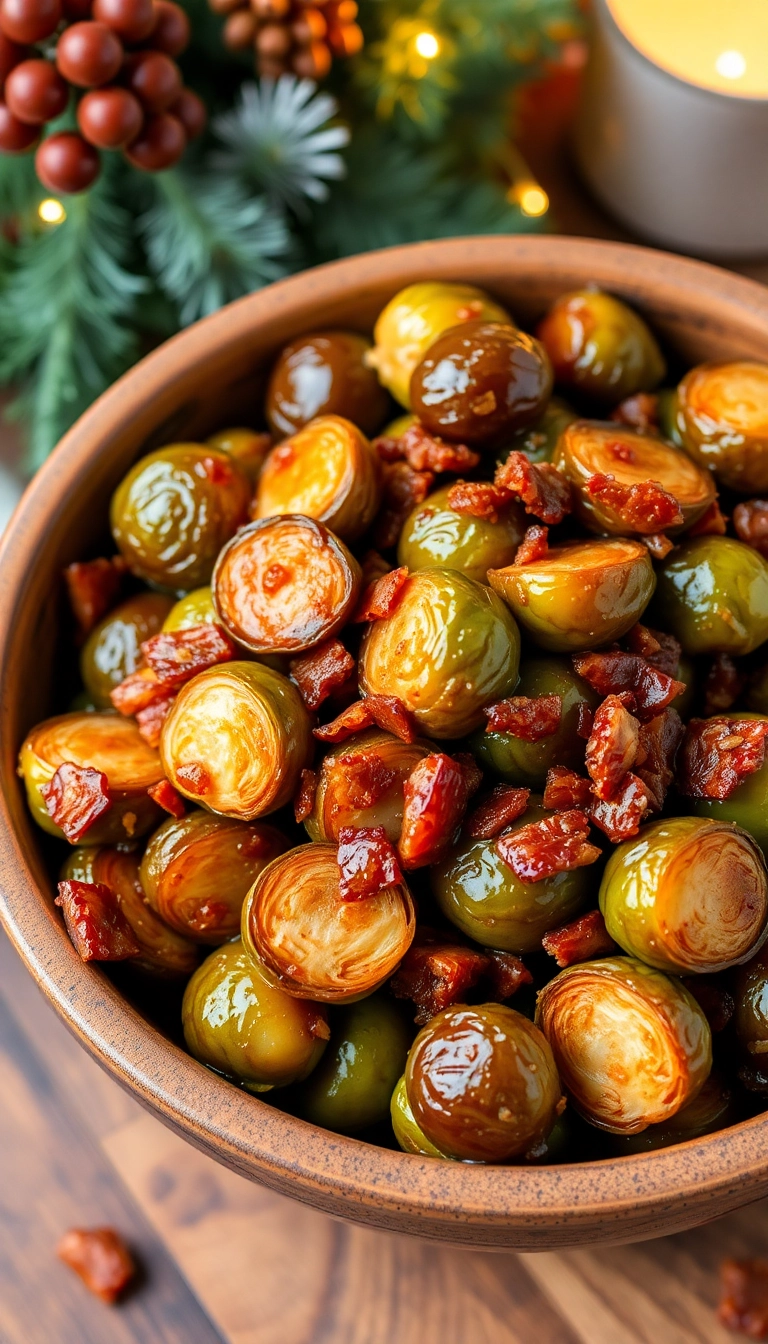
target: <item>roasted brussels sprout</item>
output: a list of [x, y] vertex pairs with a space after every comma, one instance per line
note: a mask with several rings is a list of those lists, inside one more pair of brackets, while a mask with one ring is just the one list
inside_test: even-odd
[[619, 639], [640, 619], [653, 594], [656, 580], [648, 551], [642, 543], [628, 539], [612, 538], [573, 542], [551, 547], [541, 559], [488, 572], [488, 583], [503, 599], [536, 644], [550, 651], [564, 653], [594, 649]]
[[211, 586], [205, 586], [188, 593], [172, 606], [163, 624], [163, 631], [175, 631], [187, 629], [202, 625], [216, 624], [218, 620], [213, 601]]
[[733, 980], [733, 991], [735, 1003], [734, 1024], [739, 1044], [751, 1055], [768, 1055], [768, 948], [763, 947], [748, 963], [740, 968]]
[[452, 510], [448, 499], [451, 485], [441, 488], [415, 507], [405, 522], [398, 545], [398, 563], [413, 571], [435, 567], [458, 570], [477, 582], [485, 583], [489, 568], [502, 567], [511, 563], [526, 529], [526, 522], [521, 509], [514, 504], [501, 508], [495, 521]]
[[529, 1020], [511, 1008], [496, 1003], [472, 1007], [459, 1005], [440, 1012], [420, 1031], [410, 1051], [405, 1073], [407, 1098], [416, 1123], [430, 1141], [444, 1153], [459, 1159], [496, 1163], [537, 1156], [563, 1106], [560, 1083], [550, 1047], [541, 1032]]
[[666, 1123], [651, 1125], [639, 1133], [612, 1136], [609, 1142], [612, 1150], [617, 1156], [628, 1156], [661, 1149], [715, 1132], [735, 1123], [738, 1117], [733, 1091], [718, 1075], [710, 1074], [697, 1095], [687, 1103]]
[[270, 426], [277, 437], [291, 435], [319, 416], [340, 415], [354, 422], [367, 435], [374, 434], [382, 425], [390, 403], [373, 370], [364, 360], [371, 347], [370, 341], [358, 333], [341, 330], [329, 330], [301, 337], [284, 347], [272, 368], [267, 393], [265, 410]]
[[164, 447], [139, 460], [117, 488], [111, 502], [111, 526], [115, 542], [134, 574], [150, 583], [172, 590], [190, 590], [209, 583], [218, 551], [246, 519], [251, 490], [245, 471], [227, 453], [204, 444], [182, 443]]
[[610, 937], [626, 952], [659, 969], [675, 974], [714, 973], [746, 961], [768, 934], [768, 871], [758, 846], [747, 832], [729, 823], [694, 817], [675, 817], [645, 826], [637, 837], [617, 846], [609, 859], [600, 888], [599, 902]]
[[682, 439], [677, 426], [677, 388], [663, 388], [656, 394], [659, 431], [662, 437], [679, 448], [684, 448]]
[[746, 701], [750, 710], [758, 713], [763, 716], [768, 715], [768, 663], [766, 663], [751, 676], [746, 690]]
[[587, 288], [564, 295], [557, 299], [537, 328], [537, 336], [544, 346], [552, 363], [557, 383], [561, 386], [578, 390], [604, 403], [614, 404], [637, 392], [653, 390], [665, 376], [665, 362], [658, 345], [646, 323], [636, 312], [616, 297], [596, 289]]
[[361, 828], [383, 826], [390, 842], [396, 844], [400, 837], [403, 813], [403, 786], [416, 764], [433, 750], [430, 744], [420, 741], [406, 743], [386, 732], [373, 728], [339, 744], [327, 753], [320, 768], [312, 813], [306, 818], [305, 825], [311, 840], [338, 842], [340, 830], [345, 827]]
[[381, 993], [338, 1009], [331, 1022], [331, 1039], [321, 1064], [301, 1089], [296, 1101], [296, 1109], [303, 1118], [336, 1132], [353, 1134], [387, 1120], [393, 1089], [404, 1068], [413, 1034], [402, 1013], [389, 997]]
[[226, 453], [235, 460], [245, 473], [251, 483], [255, 483], [272, 445], [271, 436], [267, 433], [241, 427], [230, 427], [210, 436], [207, 441], [209, 445]]
[[92, 631], [82, 650], [80, 664], [82, 679], [95, 707], [111, 709], [110, 691], [143, 663], [140, 644], [159, 631], [173, 606], [173, 599], [160, 593], [144, 592], [131, 597], [110, 612]]
[[178, 819], [171, 817], [150, 837], [141, 865], [141, 883], [148, 903], [166, 924], [200, 943], [219, 945], [239, 933], [243, 901], [254, 880], [268, 863], [288, 848], [288, 842], [279, 830], [268, 824], [241, 822], [195, 810]]
[[637, 1134], [649, 1125], [665, 1123], [699, 1093], [711, 1069], [711, 1031], [701, 1007], [681, 983], [631, 957], [614, 957], [574, 965], [558, 973], [539, 994], [535, 1019], [550, 1044], [563, 1083], [577, 1110], [595, 1127], [619, 1134]]
[[451, 1155], [443, 1152], [428, 1139], [415, 1120], [407, 1095], [405, 1074], [399, 1080], [392, 1094], [390, 1105], [390, 1114], [394, 1135], [401, 1149], [408, 1153], [450, 1160], [454, 1160]]
[[252, 517], [258, 520], [283, 514], [301, 514], [320, 521], [346, 542], [355, 541], [368, 529], [379, 507], [381, 490], [379, 462], [367, 439], [355, 425], [339, 416], [329, 415], [315, 420], [275, 447], [268, 456], [260, 477], [252, 509]]
[[366, 363], [376, 369], [379, 380], [404, 407], [410, 408], [409, 391], [411, 375], [424, 354], [442, 332], [458, 323], [482, 318], [487, 321], [507, 323], [511, 320], [506, 311], [481, 290], [473, 286], [446, 282], [420, 282], [407, 287], [394, 296], [380, 314], [374, 329], [375, 348], [366, 355]]
[[651, 619], [663, 629], [673, 631], [687, 655], [726, 653], [737, 656], [750, 653], [768, 638], [768, 562], [752, 548], [729, 537], [704, 535], [683, 541], [658, 568], [658, 581]]
[[183, 998], [182, 1021], [186, 1045], [196, 1059], [240, 1084], [256, 1094], [306, 1079], [321, 1057], [330, 1034], [324, 1007], [297, 999], [275, 985], [238, 939], [213, 951], [190, 979]]
[[[737, 784], [727, 799], [691, 798], [686, 800], [687, 810], [700, 817], [710, 818], [723, 823], [732, 823], [747, 830], [768, 857], [768, 759], [760, 767]], [[727, 719], [760, 719], [765, 722], [767, 717], [748, 712], [721, 716]]]
[[159, 748], [165, 774], [182, 794], [215, 813], [247, 821], [278, 809], [294, 796], [302, 769], [308, 765], [312, 752], [311, 721], [296, 687], [284, 675], [256, 662], [235, 661], [202, 671], [181, 689], [164, 724]]
[[541, 415], [529, 426], [504, 439], [498, 462], [505, 462], [511, 451], [522, 451], [533, 463], [552, 462], [560, 436], [567, 426], [579, 418], [576, 413], [564, 399], [556, 397], [551, 397]]
[[684, 377], [677, 390], [676, 407], [676, 426], [684, 447], [691, 456], [714, 472], [720, 484], [744, 493], [759, 493], [768, 489], [768, 363], [745, 360], [701, 365], [693, 369]]
[[377, 895], [347, 902], [341, 898], [336, 845], [307, 843], [274, 860], [256, 880], [243, 905], [241, 932], [245, 946], [255, 954], [288, 992], [298, 997], [330, 1002], [360, 999], [373, 992], [389, 978], [409, 947], [415, 932], [415, 913], [411, 895], [404, 883], [383, 888]]
[[360, 683], [365, 693], [397, 695], [412, 713], [425, 733], [438, 738], [459, 738], [479, 726], [483, 720], [482, 707], [512, 692], [517, 681], [520, 643], [516, 623], [499, 598], [482, 585], [451, 569], [428, 569], [409, 576], [393, 614], [372, 624], [364, 640], [360, 657]]
[[544, 787], [548, 770], [557, 764], [577, 771], [583, 766], [586, 742], [578, 733], [580, 710], [583, 705], [594, 711], [600, 700], [592, 688], [576, 674], [569, 662], [564, 659], [540, 657], [528, 659], [521, 664], [520, 678], [514, 694], [534, 698], [555, 694], [561, 698], [561, 717], [559, 729], [537, 742], [529, 742], [510, 733], [478, 731], [472, 736], [470, 746], [479, 763], [510, 783], [540, 790]]

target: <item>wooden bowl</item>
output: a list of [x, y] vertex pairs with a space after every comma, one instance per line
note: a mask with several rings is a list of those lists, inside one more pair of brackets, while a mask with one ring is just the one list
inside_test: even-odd
[[337, 1216], [459, 1244], [522, 1250], [637, 1239], [691, 1227], [768, 1194], [768, 1114], [680, 1146], [637, 1157], [552, 1167], [476, 1167], [409, 1156], [331, 1134], [267, 1105], [208, 1071], [144, 1020], [101, 971], [78, 960], [53, 905], [52, 881], [16, 775], [16, 752], [28, 728], [47, 713], [56, 679], [62, 567], [104, 545], [108, 501], [112, 490], [137, 456], [173, 439], [195, 439], [256, 414], [270, 357], [290, 338], [312, 329], [342, 325], [369, 331], [383, 304], [402, 286], [421, 279], [476, 282], [506, 303], [523, 324], [531, 324], [556, 295], [592, 281], [626, 298], [646, 314], [668, 345], [689, 365], [706, 358], [751, 357], [768, 360], [768, 290], [715, 268], [641, 248], [565, 238], [498, 237], [443, 241], [382, 251], [312, 270], [243, 299], [167, 342], [118, 382], [79, 420], [31, 484], [6, 532], [0, 555], [0, 629], [7, 633], [0, 657], [0, 916], [35, 979], [88, 1051], [141, 1102], [189, 1141], [244, 1175]]

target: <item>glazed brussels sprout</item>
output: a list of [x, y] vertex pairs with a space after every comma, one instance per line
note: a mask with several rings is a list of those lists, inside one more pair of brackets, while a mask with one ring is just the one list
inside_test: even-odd
[[159, 631], [173, 606], [173, 599], [159, 593], [144, 592], [131, 597], [112, 610], [92, 631], [83, 648], [80, 661], [81, 676], [86, 690], [97, 708], [111, 709], [110, 691], [127, 676], [137, 670], [143, 661], [140, 645]]
[[434, 434], [482, 447], [499, 442], [500, 438], [533, 424], [543, 412], [552, 391], [552, 369], [544, 349], [534, 338], [510, 325], [482, 320], [463, 322], [447, 330], [430, 346], [413, 372], [410, 385], [410, 403], [423, 425]]
[[411, 895], [404, 883], [385, 887], [377, 895], [354, 901], [342, 900], [336, 846], [322, 843], [302, 845], [274, 860], [257, 878], [243, 905], [241, 929], [244, 943], [291, 995], [326, 1002], [350, 1001], [370, 995], [389, 978], [411, 944], [415, 930], [415, 913]]
[[255, 654], [295, 654], [317, 644], [336, 633], [351, 617], [361, 589], [361, 569], [345, 545], [319, 522], [296, 514], [256, 521], [240, 531], [221, 551], [214, 573], [212, 585], [215, 608], [220, 621], [233, 638]]
[[179, 818], [170, 818], [151, 836], [141, 863], [141, 883], [148, 903], [166, 924], [199, 943], [219, 945], [239, 933], [243, 901], [254, 880], [269, 862], [288, 848], [288, 841], [275, 827], [262, 823], [245, 823], [196, 811]]
[[682, 542], [660, 566], [652, 620], [662, 628], [673, 632], [687, 655], [726, 653], [739, 656], [750, 653], [768, 638], [768, 562], [755, 550], [739, 541], [723, 536], [701, 536]]
[[371, 524], [379, 506], [381, 489], [379, 462], [367, 439], [355, 425], [340, 416], [328, 415], [317, 419], [275, 447], [268, 456], [259, 479], [251, 516], [258, 520], [283, 514], [301, 514], [324, 523], [331, 531], [348, 543], [360, 537]]
[[539, 994], [535, 1019], [551, 1045], [560, 1077], [576, 1109], [595, 1127], [617, 1134], [637, 1134], [649, 1125], [665, 1123], [698, 1094], [711, 1070], [711, 1033], [702, 1009], [681, 983], [631, 957], [614, 957], [573, 965], [556, 975]]
[[718, 1131], [735, 1122], [738, 1116], [733, 1092], [718, 1075], [710, 1074], [697, 1095], [665, 1123], [649, 1126], [639, 1134], [613, 1135], [610, 1141], [611, 1149], [616, 1155], [627, 1156], [664, 1148]]
[[486, 582], [488, 569], [510, 565], [526, 529], [526, 522], [521, 509], [514, 504], [501, 508], [495, 521], [451, 509], [448, 497], [452, 488], [449, 484], [436, 491], [421, 504], [416, 506], [405, 521], [398, 545], [398, 563], [413, 571], [436, 567], [455, 569], [481, 584]]
[[676, 426], [684, 447], [693, 458], [712, 471], [723, 486], [745, 493], [764, 492], [768, 487], [768, 363], [745, 360], [701, 365], [693, 369], [684, 377], [677, 390], [676, 407]]
[[220, 548], [246, 519], [251, 490], [245, 471], [227, 453], [204, 444], [184, 443], [164, 447], [139, 460], [117, 488], [111, 502], [111, 528], [116, 543], [134, 575], [159, 587], [179, 591], [194, 589], [208, 583]]
[[365, 828], [383, 826], [390, 842], [395, 845], [400, 837], [404, 805], [403, 785], [417, 763], [432, 752], [432, 746], [425, 742], [406, 743], [383, 731], [373, 729], [359, 734], [331, 749], [324, 758], [319, 772], [312, 813], [306, 818], [305, 825], [311, 840], [338, 842], [340, 830], [345, 827]]
[[458, 323], [479, 319], [487, 321], [507, 323], [511, 320], [506, 311], [481, 290], [469, 285], [444, 282], [420, 282], [407, 287], [394, 296], [380, 314], [374, 329], [375, 349], [367, 353], [366, 362], [377, 371], [379, 380], [405, 408], [410, 409], [409, 390], [412, 373], [426, 351], [442, 332]]
[[311, 721], [296, 687], [285, 676], [259, 663], [236, 661], [206, 669], [182, 687], [164, 724], [159, 747], [165, 774], [180, 793], [213, 812], [247, 822], [284, 806], [295, 794], [302, 769], [308, 765], [312, 752]]
[[502, 602], [485, 587], [451, 569], [428, 569], [409, 576], [393, 614], [372, 624], [365, 637], [360, 656], [360, 683], [364, 693], [395, 695], [411, 710], [424, 733], [439, 738], [459, 738], [482, 724], [484, 706], [511, 693], [517, 683], [520, 641], [516, 623]]
[[182, 1021], [186, 1044], [194, 1058], [235, 1081], [251, 1092], [261, 1093], [302, 1080], [308, 1076], [320, 1060], [330, 1034], [324, 1007], [295, 998], [274, 984], [238, 938], [213, 951], [190, 979], [183, 998]]
[[750, 678], [746, 693], [746, 702], [750, 710], [762, 715], [768, 715], [768, 664], [764, 664]]
[[550, 399], [541, 415], [529, 426], [504, 439], [503, 447], [499, 455], [499, 462], [505, 462], [511, 451], [522, 451], [533, 463], [551, 462], [560, 437], [566, 427], [579, 418], [576, 413], [564, 399], [555, 396]]
[[401, 1149], [407, 1153], [455, 1161], [450, 1154], [443, 1152], [427, 1138], [416, 1121], [408, 1100], [404, 1073], [399, 1080], [393, 1092], [390, 1104], [390, 1116], [395, 1137]]
[[519, 682], [514, 694], [534, 698], [555, 694], [561, 698], [561, 724], [555, 732], [537, 742], [529, 742], [510, 733], [478, 731], [472, 736], [470, 746], [479, 763], [512, 784], [539, 789], [544, 787], [548, 770], [557, 764], [577, 771], [583, 767], [586, 742], [577, 732], [581, 706], [595, 710], [600, 700], [592, 688], [575, 673], [569, 661], [558, 658], [529, 658], [521, 664]]
[[438, 1014], [420, 1031], [409, 1053], [405, 1076], [407, 1097], [414, 1119], [427, 1138], [445, 1154], [464, 1160], [495, 1163], [536, 1156], [564, 1105], [559, 1079], [549, 1044], [537, 1027], [515, 1010], [497, 1003], [472, 1007], [457, 1005]]
[[202, 625], [210, 625], [218, 623], [218, 619], [213, 602], [212, 590], [210, 586], [205, 586], [188, 593], [173, 605], [163, 623], [162, 630], [167, 631], [179, 631]]
[[321, 1064], [302, 1087], [295, 1106], [302, 1117], [335, 1132], [354, 1134], [386, 1120], [394, 1087], [404, 1068], [413, 1034], [402, 1013], [388, 997], [381, 993], [338, 1009], [332, 1020], [331, 1039]]
[[[768, 854], [768, 759], [759, 768], [744, 778], [733, 790], [727, 799], [690, 798], [686, 800], [688, 810], [697, 816], [708, 818], [724, 823], [732, 823], [748, 831], [767, 856]], [[741, 712], [737, 714], [727, 714], [721, 717], [734, 720], [757, 719], [767, 723], [768, 717], [749, 712]]]
[[549, 355], [558, 385], [580, 391], [604, 403], [614, 404], [637, 392], [653, 390], [665, 376], [665, 362], [658, 345], [648, 326], [636, 312], [616, 297], [596, 289], [587, 288], [564, 295], [557, 299], [537, 329], [537, 335]]
[[115, 844], [144, 835], [158, 823], [163, 813], [146, 791], [162, 780], [163, 770], [158, 753], [144, 741], [135, 722], [110, 712], [97, 713], [77, 711], [49, 719], [36, 726], [27, 736], [19, 754], [19, 772], [24, 779], [29, 807], [35, 820], [47, 832], [63, 839], [63, 833], [50, 816], [40, 790], [52, 780], [58, 768], [65, 764], [91, 768], [107, 776], [112, 805], [97, 818], [82, 837], [82, 844], [90, 845]]
[[[574, 918], [582, 908], [594, 886], [594, 878], [585, 867], [559, 873], [535, 883], [523, 883], [497, 853], [494, 839], [462, 841], [430, 873], [434, 897], [441, 913], [465, 934], [481, 945], [503, 951], [526, 953], [540, 951], [542, 934]], [[509, 830], [514, 830], [549, 816], [536, 798]]]
[[366, 435], [372, 435], [380, 428], [387, 414], [389, 400], [374, 371], [364, 360], [371, 348], [370, 340], [358, 333], [341, 330], [329, 330], [301, 337], [284, 347], [273, 366], [268, 386], [265, 409], [268, 422], [276, 436], [281, 437], [293, 434], [318, 416], [339, 415], [354, 422]]
[[238, 463], [252, 484], [256, 481], [272, 445], [271, 435], [242, 427], [230, 427], [210, 436], [207, 441], [209, 445], [226, 453]]
[[714, 973], [746, 961], [768, 935], [768, 872], [759, 847], [747, 832], [729, 823], [694, 817], [677, 817], [644, 826], [637, 837], [618, 846], [609, 859], [600, 888], [599, 902], [609, 934], [624, 951], [661, 970], [675, 974]]
[[733, 980], [733, 991], [735, 1003], [734, 1024], [739, 1044], [751, 1055], [768, 1055], [768, 948], [763, 947], [748, 963], [740, 968]]
[[663, 388], [656, 395], [656, 400], [659, 431], [662, 438], [680, 448], [684, 446], [677, 424], [678, 400], [676, 388]]
[[552, 652], [565, 653], [594, 649], [617, 640], [639, 620], [653, 595], [656, 581], [649, 553], [641, 541], [613, 538], [574, 542], [551, 547], [541, 559], [488, 572], [488, 583], [503, 599], [536, 644]]

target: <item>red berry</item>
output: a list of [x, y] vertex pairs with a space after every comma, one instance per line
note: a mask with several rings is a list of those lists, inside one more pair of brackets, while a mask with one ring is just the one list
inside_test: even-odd
[[2, 88], [5, 80], [10, 72], [26, 55], [26, 51], [24, 47], [12, 41], [0, 30], [0, 88]]
[[182, 124], [176, 117], [166, 112], [159, 115], [148, 118], [140, 134], [129, 146], [125, 152], [128, 159], [134, 166], [149, 172], [156, 172], [170, 167], [177, 162], [183, 153], [186, 145], [186, 138]]
[[61, 18], [61, 0], [0, 0], [0, 27], [7, 37], [18, 43], [31, 44], [42, 40], [54, 32]]
[[56, 63], [61, 74], [71, 83], [79, 87], [96, 87], [113, 79], [121, 68], [124, 52], [120, 40], [111, 29], [101, 22], [83, 21], [72, 25], [64, 31], [59, 39], [56, 50]]
[[30, 148], [39, 138], [39, 127], [29, 125], [18, 120], [10, 111], [4, 102], [0, 102], [0, 152], [8, 154], [20, 153]]
[[94, 18], [106, 24], [118, 34], [125, 43], [138, 43], [147, 38], [155, 25], [156, 17], [152, 0], [94, 0], [93, 9]]
[[77, 109], [77, 119], [80, 130], [87, 141], [98, 148], [107, 150], [121, 148], [138, 136], [143, 123], [144, 115], [138, 100], [127, 90], [116, 86], [87, 92], [82, 98]]
[[5, 88], [5, 100], [12, 114], [20, 120], [31, 125], [40, 125], [57, 117], [66, 109], [68, 98], [68, 86], [51, 62], [41, 59], [29, 59], [18, 64], [7, 78]]
[[180, 96], [169, 110], [182, 124], [188, 139], [193, 139], [203, 133], [207, 119], [207, 111], [204, 102], [190, 89], [184, 88]]
[[184, 10], [172, 0], [154, 0], [154, 7], [156, 15], [156, 22], [151, 34], [152, 47], [174, 58], [186, 49], [190, 39], [190, 22]]
[[92, 185], [100, 171], [99, 153], [79, 135], [68, 131], [50, 136], [39, 145], [35, 157], [35, 166], [38, 177], [44, 186], [53, 192], [69, 194], [83, 191]]
[[182, 88], [181, 74], [177, 65], [170, 57], [159, 51], [147, 50], [128, 56], [124, 68], [124, 77], [126, 85], [139, 100], [144, 108], [151, 113], [159, 113], [165, 111], [180, 95]]

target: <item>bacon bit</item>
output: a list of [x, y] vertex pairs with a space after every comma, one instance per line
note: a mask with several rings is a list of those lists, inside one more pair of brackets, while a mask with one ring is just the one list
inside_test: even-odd
[[643, 781], [634, 773], [628, 772], [624, 777], [620, 788], [610, 800], [596, 799], [589, 808], [590, 817], [595, 825], [606, 834], [613, 843], [619, 843], [638, 834], [641, 822], [649, 810], [649, 800], [648, 791]]
[[[720, 510], [719, 504], [716, 499], [709, 507], [702, 517], [687, 530], [687, 537], [702, 535], [725, 535], [727, 530], [727, 520]], [[733, 523], [736, 524], [735, 514]], [[736, 529], [738, 534], [738, 526]]]
[[584, 488], [589, 496], [614, 511], [625, 526], [633, 531], [650, 534], [662, 532], [667, 527], [683, 524], [684, 517], [677, 499], [658, 482], [647, 481], [629, 486], [619, 483], [611, 473], [596, 473], [588, 478]]
[[176, 767], [176, 778], [182, 785], [186, 785], [193, 794], [202, 795], [210, 791], [212, 782], [209, 773], [200, 763], [192, 762]]
[[467, 834], [473, 839], [494, 839], [505, 828], [525, 812], [530, 794], [529, 788], [517, 788], [504, 784], [498, 784], [472, 814], [466, 824]]
[[514, 557], [513, 566], [521, 566], [546, 558], [549, 550], [548, 541], [549, 530], [546, 526], [534, 525], [527, 529]]
[[644, 544], [653, 558], [660, 561], [664, 559], [674, 548], [674, 544], [666, 534], [662, 533], [652, 533], [654, 534], [643, 535], [641, 539]]
[[297, 824], [302, 823], [313, 811], [317, 786], [317, 775], [315, 771], [310, 769], [304, 769], [301, 771], [299, 788], [294, 799], [294, 816]]
[[490, 957], [465, 945], [436, 941], [413, 944], [405, 955], [398, 970], [390, 981], [390, 987], [396, 998], [410, 998], [418, 1009], [414, 1021], [422, 1026], [438, 1013], [453, 1004], [463, 1001], [467, 991], [481, 980], [489, 968]]
[[322, 1016], [317, 1012], [316, 1016], [310, 1018], [308, 1025], [309, 1035], [317, 1039], [328, 1041], [331, 1035], [330, 1026], [326, 1018]]
[[402, 828], [398, 849], [405, 868], [412, 869], [436, 862], [450, 845], [463, 818], [469, 795], [465, 773], [461, 765], [444, 753], [433, 753], [418, 762], [404, 784], [404, 803]]
[[733, 513], [733, 524], [738, 538], [764, 556], [768, 558], [768, 500], [760, 499], [754, 499], [737, 503]]
[[373, 526], [372, 534], [375, 545], [386, 551], [396, 547], [404, 522], [413, 508], [425, 500], [434, 482], [434, 473], [430, 471], [416, 471], [406, 462], [383, 463], [382, 474], [382, 506]]
[[656, 394], [641, 392], [625, 398], [610, 414], [611, 421], [628, 426], [639, 432], [645, 433], [657, 431], [659, 427], [658, 410], [658, 398]]
[[128, 676], [110, 691], [110, 698], [115, 709], [126, 717], [132, 716], [168, 695], [168, 689], [161, 684], [153, 671], [149, 668], [141, 668]]
[[290, 570], [278, 562], [274, 562], [268, 566], [262, 577], [262, 588], [269, 596], [273, 596], [281, 590], [292, 577]]
[[674, 778], [675, 757], [684, 733], [684, 727], [676, 710], [668, 708], [661, 714], [656, 716], [647, 723], [641, 725], [640, 740], [635, 772], [644, 785], [648, 794], [650, 811], [660, 812], [663, 808], [667, 792]]
[[495, 842], [495, 848], [501, 859], [510, 867], [521, 882], [532, 884], [562, 871], [568, 871], [594, 863], [600, 856], [601, 850], [588, 842], [589, 820], [585, 812], [578, 810], [563, 812], [501, 835]]
[[626, 635], [625, 642], [630, 652], [638, 654], [653, 666], [670, 676], [674, 677], [678, 669], [682, 648], [679, 642], [675, 637], [664, 632], [653, 630], [637, 622]]
[[109, 1305], [113, 1305], [134, 1279], [136, 1272], [135, 1264], [123, 1240], [117, 1232], [108, 1227], [92, 1229], [70, 1229], [63, 1235], [56, 1248], [57, 1257], [72, 1269], [80, 1278], [88, 1290]]
[[72, 944], [83, 961], [121, 961], [139, 954], [140, 949], [129, 924], [119, 906], [116, 894], [105, 884], [66, 880], [58, 883], [58, 893], [54, 903], [62, 908], [65, 924]]
[[313, 734], [318, 740], [328, 743], [337, 743], [345, 740], [354, 734], [373, 725], [374, 721], [372, 711], [371, 701], [372, 697], [357, 701], [345, 709], [330, 723], [313, 729]]
[[617, 650], [605, 652], [574, 655], [572, 660], [576, 672], [602, 696], [628, 692], [634, 697], [636, 709], [644, 716], [657, 714], [685, 689], [685, 684], [669, 676], [638, 655]]
[[498, 521], [499, 511], [509, 503], [509, 496], [507, 492], [498, 490], [491, 482], [470, 482], [460, 481], [451, 487], [447, 497], [450, 508], [460, 513], [487, 520], [493, 523]]
[[709, 717], [728, 711], [735, 702], [742, 691], [746, 679], [739, 671], [734, 661], [728, 654], [720, 653], [712, 662], [706, 676], [704, 687], [704, 716]]
[[580, 702], [578, 705], [576, 735], [587, 742], [591, 734], [594, 720], [594, 712], [586, 702]]
[[371, 622], [390, 616], [397, 606], [402, 596], [402, 590], [409, 576], [408, 567], [400, 567], [389, 572], [368, 585], [363, 594], [357, 609], [352, 619], [353, 623]]
[[172, 816], [178, 819], [186, 814], [186, 804], [183, 798], [167, 778], [162, 780], [147, 790], [149, 796], [162, 808]]
[[553, 929], [542, 936], [542, 945], [546, 953], [555, 958], [558, 967], [562, 968], [597, 957], [612, 955], [618, 948], [608, 933], [600, 910], [595, 910], [566, 925]]
[[726, 800], [743, 780], [760, 768], [764, 764], [768, 724], [755, 720], [739, 720], [717, 717], [709, 719], [693, 719], [689, 722], [681, 750], [678, 771], [678, 786], [683, 794], [690, 797]]
[[402, 875], [396, 854], [382, 826], [367, 828], [343, 827], [339, 833], [338, 862], [340, 873], [340, 893], [342, 901], [355, 901], [372, 897], [382, 890], [402, 882]]
[[496, 702], [482, 710], [487, 720], [486, 733], [497, 732], [508, 733], [524, 741], [535, 743], [553, 735], [559, 729], [562, 715], [562, 697], [556, 694], [537, 697], [515, 696]]
[[356, 668], [355, 660], [338, 639], [330, 638], [309, 652], [291, 660], [289, 665], [291, 678], [296, 684], [307, 708], [314, 712], [336, 690], [349, 680]]
[[563, 766], [554, 766], [548, 770], [543, 797], [543, 806], [547, 809], [558, 811], [567, 811], [573, 809], [588, 809], [593, 799], [593, 788], [590, 781]]
[[470, 752], [455, 752], [452, 758], [456, 764], [460, 766], [463, 774], [469, 798], [477, 791], [483, 780], [483, 772]]
[[341, 756], [336, 761], [340, 776], [336, 793], [336, 806], [339, 813], [350, 808], [361, 810], [371, 807], [383, 797], [398, 777], [396, 770], [387, 766], [375, 748], [367, 751], [360, 751]]
[[571, 487], [568, 480], [556, 467], [549, 463], [534, 464], [523, 452], [511, 452], [506, 461], [497, 468], [494, 479], [496, 488], [520, 499], [527, 513], [532, 514], [546, 524], [559, 524], [572, 509]]
[[98, 770], [65, 762], [60, 765], [49, 782], [41, 786], [40, 791], [48, 814], [72, 844], [77, 844], [99, 817], [111, 808], [112, 800], [107, 776]]
[[712, 1031], [718, 1033], [724, 1030], [734, 1014], [736, 1005], [733, 996], [725, 988], [719, 979], [711, 976], [703, 977], [684, 977], [682, 983], [703, 1010]]
[[128, 568], [121, 555], [108, 558], [99, 558], [89, 562], [75, 562], [65, 568], [64, 577], [71, 607], [82, 637], [86, 636], [110, 609], [117, 598], [123, 576]]
[[145, 708], [137, 711], [135, 715], [140, 734], [151, 747], [156, 748], [159, 744], [163, 726], [176, 699], [176, 694], [170, 694], [156, 700]]
[[480, 455], [463, 444], [446, 442], [442, 439], [429, 433], [417, 420], [407, 428], [402, 435], [395, 438], [383, 436], [373, 440], [373, 446], [383, 461], [390, 463], [403, 459], [416, 471], [428, 471], [437, 473], [471, 471], [479, 465]]
[[176, 688], [191, 679], [201, 671], [234, 658], [237, 652], [235, 644], [220, 626], [213, 624], [203, 624], [186, 629], [171, 631], [162, 631], [141, 644], [141, 650], [150, 668], [165, 691]]
[[533, 977], [520, 958], [512, 953], [489, 950], [486, 954], [489, 963], [485, 978], [490, 981], [491, 992], [495, 1000], [503, 1001], [513, 996], [523, 985], [533, 983]]
[[585, 760], [587, 771], [593, 782], [596, 795], [602, 800], [609, 800], [614, 797], [624, 778], [635, 762], [638, 753], [640, 730], [640, 724], [615, 695], [608, 695], [594, 714], [593, 729], [587, 744]]
[[768, 1338], [768, 1261], [757, 1259], [736, 1260], [732, 1258], [724, 1258], [720, 1265], [720, 1298], [717, 1311], [718, 1319], [723, 1326], [758, 1340]]
[[377, 550], [371, 549], [366, 553], [361, 562], [362, 580], [363, 591], [371, 584], [391, 571], [392, 567]]
[[413, 742], [416, 737], [416, 729], [412, 715], [396, 696], [372, 695], [349, 706], [329, 724], [313, 729], [314, 736], [323, 742], [337, 743], [374, 724], [383, 730], [391, 733], [407, 743]]

